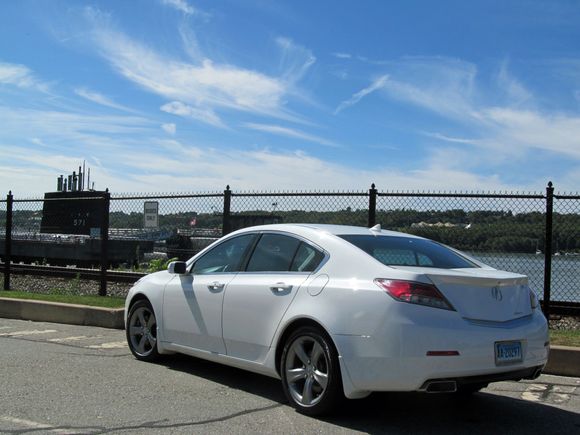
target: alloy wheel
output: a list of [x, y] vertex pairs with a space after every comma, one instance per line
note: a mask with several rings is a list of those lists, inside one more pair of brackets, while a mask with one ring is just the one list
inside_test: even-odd
[[291, 345], [286, 355], [285, 368], [285, 375], [289, 392], [295, 401], [305, 407], [310, 407], [315, 405], [321, 401], [328, 386], [330, 364], [326, 353], [320, 343], [310, 336], [300, 336]]
[[157, 336], [157, 326], [155, 316], [151, 309], [145, 306], [139, 306], [133, 311], [132, 311], [129, 323], [129, 337], [132, 350], [140, 356], [145, 357], [149, 356], [156, 350]]

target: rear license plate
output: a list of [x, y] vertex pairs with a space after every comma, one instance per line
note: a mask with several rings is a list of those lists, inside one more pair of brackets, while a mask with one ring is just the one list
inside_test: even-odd
[[495, 359], [496, 365], [500, 365], [517, 363], [523, 361], [522, 348], [521, 341], [511, 341], [507, 342], [495, 342]]

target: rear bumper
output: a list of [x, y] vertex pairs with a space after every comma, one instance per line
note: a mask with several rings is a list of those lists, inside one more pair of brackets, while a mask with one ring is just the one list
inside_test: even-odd
[[[420, 391], [428, 380], [453, 380], [462, 385], [528, 378], [537, 375], [547, 362], [549, 350], [547, 322], [540, 312], [536, 312], [526, 320], [503, 327], [493, 327], [474, 324], [451, 313], [431, 309], [439, 319], [430, 315], [429, 323], [410, 322], [408, 317], [404, 315], [391, 317], [388, 322], [379, 327], [374, 335], [360, 336], [333, 335], [346, 372], [353, 391], [345, 391], [347, 396], [364, 391]], [[523, 361], [508, 365], [497, 365], [495, 359], [494, 342], [515, 340], [522, 341]], [[457, 351], [459, 355], [447, 356], [427, 356], [428, 351]]]
[[493, 382], [506, 381], [518, 381], [524, 379], [536, 379], [541, 373], [544, 366], [540, 365], [534, 367], [512, 371], [484, 375], [450, 378], [445, 378], [429, 379], [425, 381], [419, 390], [429, 392], [429, 385], [440, 382], [451, 382], [455, 384], [458, 390], [462, 387], [474, 385], [485, 385]]

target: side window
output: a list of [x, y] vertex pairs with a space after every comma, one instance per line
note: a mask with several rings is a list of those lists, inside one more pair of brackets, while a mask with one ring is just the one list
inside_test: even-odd
[[299, 245], [300, 241], [292, 237], [276, 234], [264, 234], [258, 242], [246, 269], [247, 272], [285, 272], [290, 271], [290, 267]]
[[245, 252], [256, 235], [249, 234], [233, 238], [220, 244], [205, 254], [195, 262], [192, 271], [193, 274], [202, 274], [226, 272], [233, 272], [238, 271]]
[[301, 243], [299, 248], [295, 256], [290, 271], [307, 272], [311, 272], [315, 270], [323, 259], [324, 258], [324, 254], [318, 250], [309, 245], [305, 243]]

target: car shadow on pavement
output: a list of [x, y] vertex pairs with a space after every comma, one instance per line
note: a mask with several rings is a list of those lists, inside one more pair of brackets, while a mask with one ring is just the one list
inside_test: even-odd
[[448, 394], [396, 393], [375, 393], [364, 400], [347, 401], [333, 417], [323, 418], [328, 422], [345, 428], [374, 434], [383, 433], [459, 433], [482, 434], [508, 433], [545, 434], [563, 434], [580, 433], [580, 414], [568, 411], [541, 403], [535, 403], [517, 398], [497, 395], [483, 391], [470, 396], [457, 396]]
[[[518, 398], [494, 394], [485, 390], [470, 396], [460, 396], [449, 394], [396, 393], [375, 393], [365, 399], [355, 400], [347, 400], [331, 415], [319, 418], [320, 422], [325, 422], [335, 427], [374, 434], [391, 433], [455, 433], [488, 434], [492, 433], [561, 434], [580, 433], [580, 414], [545, 404], [532, 402]], [[220, 364], [181, 355], [173, 355], [163, 359], [159, 364], [173, 370], [188, 373], [225, 386], [264, 398], [283, 405], [286, 413], [291, 414], [295, 413], [288, 404], [278, 380]], [[519, 397], [519, 392], [504, 391]], [[297, 418], [310, 418], [296, 415]]]
[[158, 364], [162, 365], [172, 370], [180, 371], [212, 381], [234, 389], [257, 395], [280, 404], [287, 403], [280, 381], [269, 377], [217, 363], [193, 357], [177, 354], [163, 357]]

